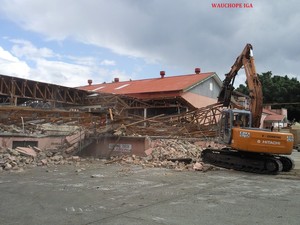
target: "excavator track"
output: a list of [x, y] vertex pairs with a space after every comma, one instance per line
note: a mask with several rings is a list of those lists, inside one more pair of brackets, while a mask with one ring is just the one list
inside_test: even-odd
[[294, 162], [290, 158], [283, 156], [268, 155], [266, 154], [252, 153], [237, 151], [227, 148], [223, 149], [206, 149], [202, 151], [201, 156], [203, 162], [211, 164], [219, 167], [236, 170], [260, 174], [268, 174], [275, 175], [283, 171], [288, 172], [294, 168]]

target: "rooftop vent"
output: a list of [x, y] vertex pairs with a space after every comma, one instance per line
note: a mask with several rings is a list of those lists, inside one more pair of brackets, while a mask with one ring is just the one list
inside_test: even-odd
[[160, 71], [160, 74], [161, 78], [164, 78], [165, 74], [165, 71]]
[[195, 68], [195, 72], [196, 74], [200, 74], [201, 70], [200, 68]]
[[92, 85], [92, 81], [93, 82], [90, 78], [88, 81], [89, 86]]

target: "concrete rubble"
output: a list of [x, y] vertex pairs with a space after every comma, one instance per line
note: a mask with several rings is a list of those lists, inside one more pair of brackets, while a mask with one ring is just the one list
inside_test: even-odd
[[107, 163], [132, 164], [136, 165], [140, 165], [143, 167], [157, 167], [170, 169], [174, 169], [178, 171], [205, 171], [215, 169], [213, 166], [204, 164], [201, 160], [200, 156], [201, 152], [204, 147], [210, 146], [214, 147], [215, 144], [213, 143], [197, 141], [190, 141], [178, 139], [158, 139], [153, 141], [151, 147], [145, 151], [147, 156], [141, 157], [134, 155], [126, 155], [113, 157], [111, 160], [106, 162]]
[[[26, 107], [1, 107], [0, 126], [1, 141], [0, 158], [0, 170], [5, 171], [23, 169], [34, 166], [48, 166], [62, 164], [70, 164], [74, 162], [78, 163], [85, 159], [74, 155], [86, 148], [93, 145], [94, 140], [99, 140], [101, 136], [111, 135], [116, 137], [120, 136], [167, 137], [175, 139], [156, 139], [152, 144], [145, 152], [146, 156], [128, 155], [127, 152], [117, 157], [110, 159], [105, 163], [119, 163], [140, 165], [144, 167], [161, 167], [179, 170], [198, 170], [202, 171], [206, 169], [200, 160], [201, 146], [196, 143], [174, 138], [192, 138], [213, 137], [215, 134], [215, 118], [218, 114], [219, 106], [213, 106], [182, 113], [178, 115], [165, 115], [163, 114], [150, 117], [146, 119], [139, 116], [125, 116], [119, 112], [130, 105], [125, 106], [121, 104], [119, 108], [111, 108], [105, 105], [110, 103], [110, 101], [105, 101], [103, 112], [95, 114], [74, 111], [33, 109]], [[41, 149], [34, 148], [26, 145], [32, 145], [39, 146]], [[202, 125], [200, 130], [199, 125], [199, 121], [205, 121]], [[25, 147], [14, 147], [16, 146], [27, 146]], [[140, 148], [143, 154], [144, 149]]]
[[[2, 148], [0, 148], [0, 171], [17, 171], [36, 166], [43, 166], [48, 167], [53, 165], [68, 164], [73, 164], [77, 165], [81, 162], [93, 161], [93, 158], [88, 160], [77, 155], [79, 147], [89, 146], [90, 142], [89, 137], [97, 138], [109, 134], [116, 136], [137, 136], [168, 137], [174, 139], [158, 138], [151, 141], [151, 146], [145, 150], [145, 156], [141, 156], [124, 154], [106, 160], [105, 163], [114, 163], [139, 165], [143, 167], [161, 167], [181, 171], [185, 170], [198, 171], [205, 171], [213, 168], [202, 163], [200, 156], [202, 149], [213, 143], [209, 143], [205, 141], [201, 142], [199, 137], [211, 137], [215, 135], [214, 124], [211, 120], [202, 126], [201, 131], [194, 121], [209, 117], [206, 110], [215, 110], [214, 106], [209, 108], [190, 112], [176, 116], [156, 116], [146, 119], [135, 117], [130, 117], [117, 116], [108, 123], [102, 123], [102, 117], [93, 118], [90, 114], [84, 115], [67, 115], [68, 112], [61, 112], [25, 110], [13, 120], [8, 118], [12, 118], [14, 111], [3, 111], [4, 116], [0, 122], [0, 132], [2, 135]], [[26, 138], [30, 141], [42, 140], [46, 143], [46, 137], [52, 138], [47, 141], [53, 143], [50, 148], [42, 147], [38, 144], [43, 150], [33, 146], [10, 148], [14, 140], [21, 142]], [[189, 138], [194, 138], [194, 140], [186, 140]]]
[[10, 170], [18, 171], [38, 166], [48, 166], [68, 164], [74, 164], [84, 160], [77, 156], [69, 156], [62, 153], [53, 149], [52, 150], [42, 151], [35, 147], [18, 147], [15, 149], [8, 148], [4, 149], [0, 149], [0, 171], [12, 171]]
[[[208, 142], [199, 142], [176, 139], [157, 139], [151, 142], [151, 146], [145, 152], [146, 156], [142, 157], [134, 155], [125, 155], [114, 157], [103, 162], [106, 164], [115, 163], [122, 165], [139, 165], [145, 168], [158, 168], [156, 167], [172, 169], [179, 171], [208, 171], [206, 170], [216, 169], [210, 165], [206, 165], [201, 162], [200, 154], [203, 148], [209, 144]], [[97, 159], [90, 158], [88, 159], [77, 156], [68, 155], [65, 150], [52, 149], [46, 150], [42, 150], [36, 147], [28, 147], [18, 147], [15, 149], [8, 148], [0, 149], [0, 171], [18, 171], [38, 166], [42, 166], [49, 167], [57, 165], [66, 165], [66, 164], [78, 166], [84, 166], [79, 163], [90, 163]]]

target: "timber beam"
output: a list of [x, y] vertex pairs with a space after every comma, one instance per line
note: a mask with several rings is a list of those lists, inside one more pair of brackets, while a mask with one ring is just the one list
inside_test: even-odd
[[10, 104], [15, 105], [18, 103], [18, 99], [25, 99], [45, 101], [55, 103], [62, 103], [67, 104], [78, 105], [83, 104], [85, 98], [88, 92], [74, 88], [72, 88], [46, 83], [30, 80], [8, 76], [0, 74], [0, 94], [2, 97], [6, 97], [10, 99]]

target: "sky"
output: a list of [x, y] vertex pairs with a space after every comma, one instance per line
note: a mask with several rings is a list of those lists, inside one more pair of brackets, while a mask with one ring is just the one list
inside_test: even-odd
[[[286, 75], [300, 79], [299, 67], [300, 57], [300, 1], [296, 0], [275, 1], [270, 0], [148, 0], [0, 0], [0, 74], [12, 76], [71, 87], [75, 87], [87, 85], [87, 79], [93, 80], [93, 84], [105, 82], [111, 82], [117, 77], [122, 81], [143, 79], [159, 77], [159, 73], [162, 69], [169, 76], [192, 74], [196, 67], [200, 67], [202, 72], [216, 72], [222, 81], [225, 77], [224, 74], [230, 71], [232, 65], [247, 43], [252, 43], [257, 73], [261, 73], [271, 71], [275, 75]], [[236, 78], [236, 85], [244, 84], [246, 79], [244, 71], [240, 70]], [[219, 7], [213, 7], [217, 3], [230, 3]]]

